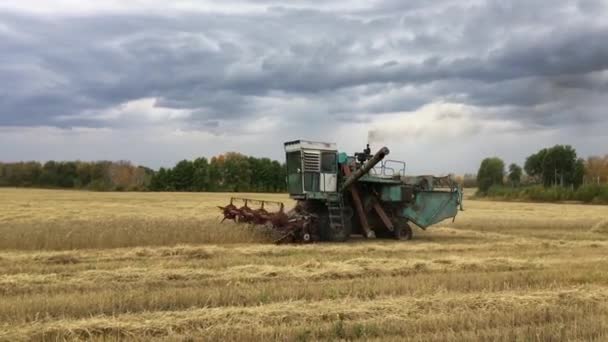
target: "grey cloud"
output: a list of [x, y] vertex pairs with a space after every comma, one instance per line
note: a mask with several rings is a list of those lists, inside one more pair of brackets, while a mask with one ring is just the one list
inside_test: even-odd
[[[105, 122], [76, 119], [83, 111], [98, 111], [143, 98], [156, 98], [156, 106], [191, 110], [190, 124], [201, 129], [217, 128], [222, 121], [237, 120], [268, 114], [268, 108], [260, 109], [259, 100], [271, 98], [277, 93], [304, 101], [324, 115], [333, 115], [341, 120], [365, 121], [365, 115], [413, 110], [433, 101], [450, 101], [503, 110], [490, 112], [506, 120], [516, 120], [529, 125], [550, 126], [601, 120], [596, 110], [583, 107], [605, 105], [595, 97], [606, 92], [606, 80], [592, 76], [608, 68], [608, 31], [605, 27], [583, 22], [559, 25], [564, 14], [559, 11], [568, 3], [560, 2], [547, 8], [545, 1], [462, 3], [458, 1], [424, 2], [383, 1], [369, 9], [334, 11], [316, 10], [313, 2], [298, 1], [299, 10], [268, 1], [269, 5], [278, 4], [264, 13], [226, 15], [209, 13], [160, 15], [113, 14], [53, 18], [1, 11], [0, 20], [21, 36], [0, 33], [1, 75], [4, 81], [0, 87], [0, 125], [47, 125], [65, 127], [72, 125], [109, 125]], [[599, 2], [580, 1], [578, 15], [595, 15], [605, 9]], [[48, 74], [47, 81], [56, 80], [41, 88], [39, 77]], [[58, 117], [74, 117], [68, 121]]]

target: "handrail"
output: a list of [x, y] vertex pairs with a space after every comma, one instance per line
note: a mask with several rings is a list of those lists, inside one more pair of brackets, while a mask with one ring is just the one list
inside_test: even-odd
[[[374, 175], [381, 176], [389, 177], [400, 176], [405, 176], [406, 163], [402, 161], [392, 160], [384, 160], [372, 169]], [[399, 164], [400, 168], [393, 168], [386, 165], [392, 163]]]

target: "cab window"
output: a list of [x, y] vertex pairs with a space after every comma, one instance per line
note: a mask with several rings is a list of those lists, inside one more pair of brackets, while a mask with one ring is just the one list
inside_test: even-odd
[[288, 174], [298, 174], [301, 167], [302, 160], [301, 159], [301, 152], [299, 151], [294, 151], [296, 152], [291, 152], [287, 153], [286, 158], [287, 170]]
[[336, 173], [337, 167], [336, 153], [334, 152], [323, 152], [321, 155], [321, 172], [324, 173]]

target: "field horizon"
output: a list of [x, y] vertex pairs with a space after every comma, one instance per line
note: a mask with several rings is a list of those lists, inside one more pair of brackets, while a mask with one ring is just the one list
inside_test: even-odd
[[[232, 193], [130, 193], [0, 188], [0, 340], [151, 340], [174, 341], [211, 340], [381, 340], [444, 341], [485, 340], [500, 341], [527, 340], [544, 341], [571, 340], [602, 341], [608, 339], [608, 206], [465, 200], [465, 209], [454, 222], [445, 221], [424, 231], [415, 228], [413, 241], [354, 239], [346, 243], [318, 243], [306, 245], [277, 245], [261, 230], [228, 222], [221, 224], [217, 205], [225, 205]], [[293, 204], [285, 194], [238, 194], [238, 196], [282, 201]]]

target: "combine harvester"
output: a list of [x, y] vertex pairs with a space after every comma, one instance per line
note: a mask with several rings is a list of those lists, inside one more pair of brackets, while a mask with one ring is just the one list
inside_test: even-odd
[[[296, 207], [286, 212], [284, 203], [232, 197], [228, 205], [220, 208], [224, 216], [223, 220], [270, 226], [281, 236], [275, 242], [345, 241], [353, 234], [360, 234], [367, 238], [386, 237], [409, 240], [413, 234], [409, 221], [423, 229], [446, 219], [456, 217], [459, 207], [462, 211], [462, 189], [449, 177], [419, 176], [405, 177], [405, 162], [384, 159], [390, 152], [385, 146], [373, 155], [368, 145], [364, 151], [353, 156], [338, 152], [336, 144], [298, 140], [285, 143], [287, 171], [287, 185], [290, 197], [297, 201]], [[278, 211], [270, 212], [266, 209], [270, 206], [276, 207]], [[256, 205], [259, 209], [254, 209], [249, 205]]]

